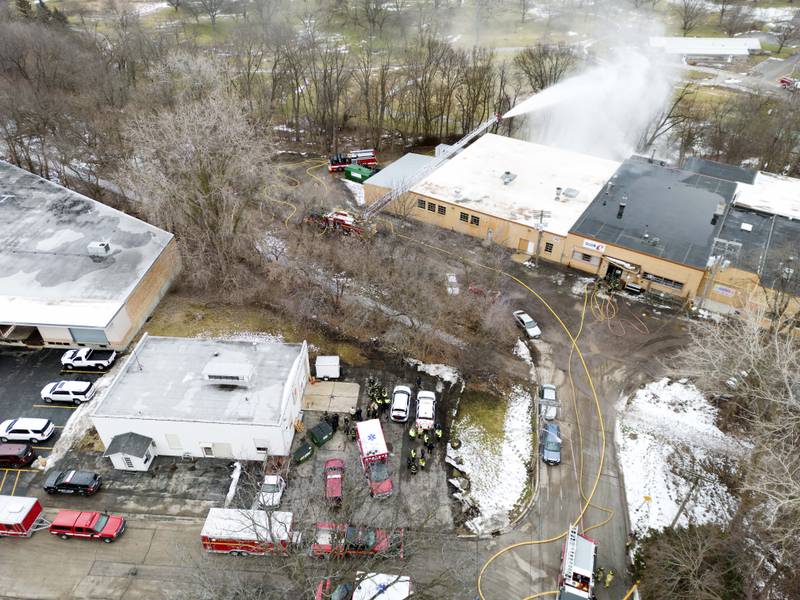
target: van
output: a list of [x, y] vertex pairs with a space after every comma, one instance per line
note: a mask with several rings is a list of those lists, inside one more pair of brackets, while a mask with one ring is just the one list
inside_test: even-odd
[[7, 443], [5, 444], [0, 444], [0, 467], [9, 468], [16, 468], [27, 467], [36, 459], [36, 455], [33, 450], [31, 444], [21, 444]]

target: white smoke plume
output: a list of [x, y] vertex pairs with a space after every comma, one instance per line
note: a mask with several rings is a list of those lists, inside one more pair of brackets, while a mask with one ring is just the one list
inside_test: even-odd
[[596, 156], [620, 160], [630, 156], [648, 125], [667, 103], [673, 88], [671, 69], [660, 60], [651, 57], [643, 47], [629, 46], [615, 49], [603, 62], [538, 93], [510, 110], [504, 117], [516, 116], [525, 114], [527, 138], [538, 143], [556, 146]]

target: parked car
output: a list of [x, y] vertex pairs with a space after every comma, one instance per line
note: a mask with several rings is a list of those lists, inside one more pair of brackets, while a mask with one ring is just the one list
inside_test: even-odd
[[351, 583], [342, 583], [334, 587], [334, 578], [328, 577], [319, 582], [316, 591], [315, 600], [350, 600], [354, 585]]
[[71, 369], [80, 368], [90, 368], [100, 370], [104, 370], [110, 367], [116, 359], [117, 355], [115, 351], [109, 350], [99, 350], [88, 348], [79, 348], [81, 349], [70, 350], [63, 354], [61, 358], [61, 363], [63, 368]]
[[324, 464], [323, 472], [325, 484], [325, 494], [326, 500], [330, 505], [337, 506], [341, 504], [343, 496], [343, 485], [344, 463], [343, 459], [329, 459]]
[[106, 514], [94, 511], [87, 512], [71, 510], [60, 510], [48, 528], [50, 533], [67, 540], [72, 537], [92, 539], [99, 539], [106, 543], [110, 543], [114, 541], [124, 532], [126, 525], [123, 517]]
[[8, 444], [0, 444], [0, 467], [5, 468], [21, 468], [29, 466], [37, 457], [30, 444], [6, 443]]
[[326, 558], [342, 558], [356, 556], [371, 556], [380, 555], [386, 557], [394, 557], [403, 558], [403, 529], [393, 532], [377, 529], [325, 522], [316, 524], [316, 532], [309, 550], [311, 556]]
[[556, 387], [551, 384], [543, 384], [539, 389], [540, 399], [546, 401], [548, 404], [540, 403], [540, 416], [546, 420], [552, 420], [556, 418], [558, 406], [556, 405], [557, 399]]
[[422, 390], [417, 395], [417, 403], [416, 424], [417, 430], [425, 430], [433, 428], [435, 419], [436, 397], [434, 392]]
[[549, 465], [558, 465], [561, 461], [561, 447], [562, 443], [559, 425], [555, 423], [547, 423], [543, 429], [541, 446], [542, 450], [542, 460]]
[[513, 313], [514, 318], [517, 323], [523, 330], [528, 338], [533, 339], [539, 339], [541, 336], [541, 331], [537, 323], [526, 313], [524, 311], [518, 310]]
[[399, 385], [394, 388], [392, 395], [392, 400], [390, 410], [390, 418], [394, 421], [404, 423], [408, 421], [410, 410], [412, 393], [410, 387]]
[[92, 472], [76, 470], [54, 470], [47, 473], [43, 488], [49, 494], [76, 494], [87, 496], [95, 494], [100, 488], [102, 484], [102, 478], [97, 474]]
[[17, 441], [37, 443], [48, 439], [55, 433], [55, 428], [52, 422], [46, 419], [36, 418], [16, 418], [18, 419], [7, 420], [0, 423], [0, 442]]
[[262, 483], [259, 491], [257, 500], [259, 507], [268, 508], [274, 508], [280, 506], [282, 495], [286, 487], [285, 480], [279, 475], [266, 475]]
[[50, 403], [55, 401], [62, 402], [69, 402], [77, 405], [90, 400], [95, 396], [96, 391], [94, 386], [91, 382], [77, 381], [60, 381], [47, 384], [41, 391], [41, 397], [45, 402]]
[[385, 498], [393, 495], [393, 484], [388, 469], [388, 464], [384, 461], [377, 461], [368, 463], [366, 474], [369, 482], [370, 491], [370, 495], [375, 498]]

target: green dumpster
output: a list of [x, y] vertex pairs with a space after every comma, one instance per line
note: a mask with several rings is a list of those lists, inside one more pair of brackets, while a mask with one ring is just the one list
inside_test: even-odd
[[333, 436], [333, 431], [331, 427], [327, 422], [321, 421], [319, 424], [309, 430], [308, 434], [313, 443], [318, 447], [322, 446], [325, 443]]
[[345, 168], [345, 178], [355, 182], [361, 183], [370, 177], [373, 173], [372, 169], [358, 165], [350, 165]]
[[292, 455], [292, 460], [298, 463], [302, 463], [313, 455], [314, 448], [311, 444], [304, 440], [302, 444], [298, 447]]

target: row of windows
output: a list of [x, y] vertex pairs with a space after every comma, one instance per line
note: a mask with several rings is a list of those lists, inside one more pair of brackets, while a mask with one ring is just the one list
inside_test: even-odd
[[474, 215], [470, 215], [464, 212], [460, 212], [460, 220], [463, 222], [468, 222], [472, 225], [479, 226], [480, 222], [480, 218]]
[[645, 272], [643, 274], [643, 278], [650, 281], [664, 286], [673, 288], [679, 290], [683, 288], [684, 284], [670, 279]]
[[418, 208], [422, 209], [426, 209], [431, 212], [437, 213], [440, 215], [446, 215], [446, 207], [442, 205], [437, 205], [432, 202], [427, 202], [423, 199], [419, 198], [417, 202]]

